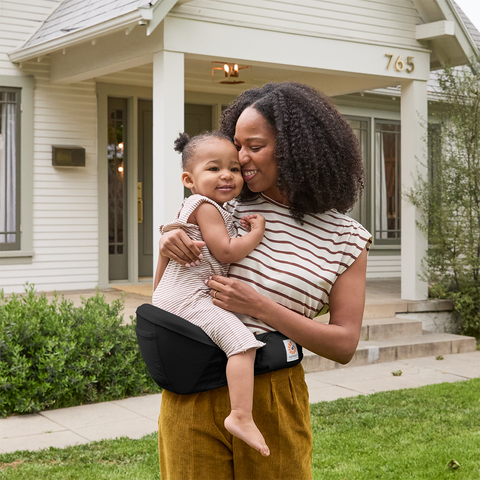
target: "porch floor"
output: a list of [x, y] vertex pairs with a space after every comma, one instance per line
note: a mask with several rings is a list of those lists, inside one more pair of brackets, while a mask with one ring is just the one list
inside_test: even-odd
[[[401, 282], [401, 278], [375, 278], [366, 280], [366, 303], [382, 303], [394, 301], [400, 301]], [[153, 292], [153, 287], [151, 283], [140, 283], [142, 284], [130, 285], [114, 285], [112, 288], [129, 293], [152, 297]]]
[[[365, 318], [386, 317], [394, 316], [398, 312], [413, 312], [451, 310], [451, 305], [449, 301], [443, 300], [409, 301], [401, 299], [401, 278], [378, 278], [366, 280], [366, 297]], [[136, 308], [143, 303], [150, 302], [153, 291], [152, 282], [133, 285], [116, 284], [109, 288], [100, 290], [109, 302], [120, 298], [125, 293], [125, 305], [124, 318], [128, 322], [130, 317], [135, 315]], [[81, 303], [81, 296], [88, 297], [95, 294], [95, 290], [70, 291], [64, 292], [64, 297], [73, 301], [78, 307]], [[48, 292], [46, 297], [51, 297], [54, 293]]]

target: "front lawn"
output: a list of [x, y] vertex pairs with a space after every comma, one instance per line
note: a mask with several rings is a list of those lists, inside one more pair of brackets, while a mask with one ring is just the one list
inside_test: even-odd
[[[448, 383], [412, 389], [379, 393], [312, 405], [312, 425], [314, 436], [313, 472], [315, 480], [361, 480], [384, 479], [401, 480], [405, 479], [426, 480], [480, 480], [480, 378], [464, 382]], [[103, 441], [64, 449], [49, 449], [38, 452], [20, 452], [0, 455], [0, 479], [95, 480], [99, 479], [118, 480], [136, 479], [141, 480], [159, 479], [156, 433], [137, 440], [120, 439]]]

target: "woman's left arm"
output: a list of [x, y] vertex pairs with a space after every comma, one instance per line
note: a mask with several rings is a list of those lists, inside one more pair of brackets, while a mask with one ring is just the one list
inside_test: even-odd
[[348, 363], [354, 355], [359, 340], [363, 316], [365, 300], [365, 287], [367, 256], [366, 248], [348, 269], [338, 277], [331, 290], [329, 298], [330, 316], [329, 324], [321, 323], [294, 312], [285, 307], [262, 295], [245, 283], [238, 280], [217, 276], [208, 281], [212, 296], [217, 291], [216, 298], [212, 298], [214, 304], [227, 310], [251, 316], [263, 321], [312, 352], [324, 357], [343, 364]]

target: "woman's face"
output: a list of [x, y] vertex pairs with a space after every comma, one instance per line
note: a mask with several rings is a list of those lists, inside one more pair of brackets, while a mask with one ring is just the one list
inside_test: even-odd
[[251, 107], [243, 111], [237, 121], [235, 133], [234, 143], [239, 153], [239, 160], [242, 170], [243, 178], [252, 192], [262, 192], [271, 198], [282, 203], [286, 203], [284, 198], [280, 193], [276, 185], [277, 179], [277, 161], [274, 156], [274, 152], [276, 143], [276, 137], [272, 127], [258, 111]]

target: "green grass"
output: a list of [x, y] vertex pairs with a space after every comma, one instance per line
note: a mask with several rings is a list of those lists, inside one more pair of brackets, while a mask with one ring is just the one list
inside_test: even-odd
[[0, 479], [45, 480], [148, 480], [160, 480], [157, 440], [157, 434], [153, 433], [138, 440], [131, 440], [125, 437], [114, 440], [105, 440], [63, 449], [51, 448], [35, 452], [24, 451], [0, 455]]
[[[315, 480], [361, 480], [384, 479], [401, 480], [405, 479], [428, 480], [480, 480], [480, 378], [464, 382], [448, 383], [412, 389], [380, 393], [329, 402], [322, 402], [312, 406], [312, 426], [314, 437], [313, 472]], [[137, 440], [120, 439], [103, 441], [64, 449], [49, 449], [38, 452], [18, 452], [0, 455], [0, 479], [96, 480], [135, 479], [144, 480], [159, 479], [156, 433]], [[460, 469], [451, 469], [447, 465], [452, 459], [459, 463]]]
[[[333, 480], [411, 479], [420, 480], [436, 480], [449, 479], [480, 480], [480, 378], [468, 381], [427, 386], [421, 388], [386, 392], [373, 395], [320, 403], [312, 406], [312, 427], [314, 434], [314, 455], [313, 460], [314, 478]], [[461, 466], [456, 470], [446, 467], [451, 460], [455, 460]]]

